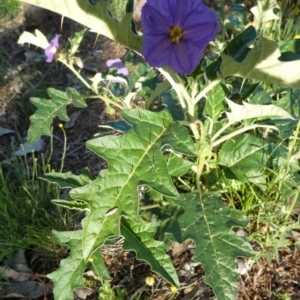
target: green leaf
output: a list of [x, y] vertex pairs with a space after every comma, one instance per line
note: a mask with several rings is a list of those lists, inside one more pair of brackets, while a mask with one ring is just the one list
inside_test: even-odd
[[88, 169], [86, 167], [80, 175], [75, 175], [71, 172], [62, 173], [54, 172], [50, 172], [40, 176], [40, 178], [56, 184], [58, 185], [60, 189], [69, 188], [75, 188], [83, 186], [91, 182], [92, 181], [92, 177]]
[[132, 126], [131, 126], [126, 122], [122, 120], [115, 120], [117, 121], [112, 121], [108, 122], [108, 125], [103, 125], [99, 127], [114, 129], [112, 130], [118, 131], [124, 133], [125, 133], [132, 129]]
[[134, 0], [128, 0], [126, 4], [126, 13], [133, 13], [134, 7]]
[[290, 119], [294, 119], [290, 114], [283, 109], [277, 106], [270, 104], [271, 105], [250, 104], [246, 102], [243, 102], [243, 105], [239, 105], [228, 99], [226, 101], [231, 111], [232, 112], [226, 112], [227, 117], [229, 122], [233, 123], [248, 119], [255, 118], [263, 119], [264, 118], [273, 118]]
[[73, 300], [73, 289], [77, 287], [84, 287], [83, 274], [86, 264], [82, 256], [82, 245], [81, 241], [82, 235], [82, 231], [65, 232], [61, 232], [53, 231], [53, 234], [62, 245], [67, 245], [71, 250], [69, 257], [61, 261], [59, 269], [47, 275], [47, 276], [54, 284], [54, 300]]
[[275, 9], [275, 8], [279, 10], [280, 8], [278, 5], [276, 0], [257, 0], [257, 5], [253, 7], [250, 9], [254, 16], [254, 22], [255, 26], [257, 29], [262, 28], [262, 27], [266, 22], [279, 19], [280, 18], [276, 15], [275, 15], [273, 10]]
[[270, 155], [269, 149], [270, 147], [269, 143], [261, 139], [249, 134], [241, 134], [232, 139], [228, 140], [222, 147], [219, 153], [218, 164], [229, 168], [231, 173], [227, 173], [227, 175], [232, 174], [233, 176], [229, 176], [233, 179], [237, 179], [243, 182], [247, 182], [249, 181], [258, 184], [265, 184], [265, 180], [262, 171], [263, 167], [266, 166], [268, 160]]
[[166, 155], [165, 156], [165, 157], [167, 164], [168, 171], [171, 176], [176, 177], [182, 176], [188, 172], [191, 168], [193, 164], [193, 163], [179, 156], [174, 153], [170, 153]]
[[[28, 131], [28, 143], [31, 144], [35, 142], [39, 138], [43, 135], [51, 136], [52, 133], [51, 126], [53, 118], [57, 116], [60, 120], [65, 121], [69, 121], [69, 118], [67, 114], [66, 107], [67, 105], [72, 103], [76, 106], [81, 108], [87, 106], [83, 98], [79, 98], [78, 92], [71, 88], [67, 88], [67, 93], [52, 88], [48, 88], [47, 92], [51, 99], [33, 98], [30, 99], [33, 104], [37, 107], [36, 111], [30, 118], [31, 125]], [[78, 97], [74, 97], [75, 94]]]
[[194, 156], [194, 146], [187, 130], [177, 122], [173, 122], [169, 113], [165, 111], [154, 113], [144, 110], [123, 110], [122, 115], [125, 121], [132, 125], [133, 129], [121, 136], [107, 136], [87, 141], [87, 147], [94, 152], [108, 161], [109, 169], [101, 171], [97, 179], [83, 187], [72, 190], [70, 194], [72, 198], [88, 203], [90, 211], [82, 223], [83, 227], [83, 253], [85, 260], [89, 257], [91, 252], [102, 244], [108, 236], [119, 235], [119, 219], [121, 215], [129, 216], [134, 222], [139, 222], [138, 208], [139, 208], [138, 185], [146, 185], [160, 193], [169, 196], [176, 196], [177, 192], [169, 175], [166, 161], [161, 151], [163, 146], [169, 146], [176, 152]]
[[155, 84], [158, 83], [157, 74], [158, 73], [154, 70], [156, 69], [151, 69], [147, 64], [142, 61], [137, 60], [137, 66], [134, 67], [135, 71], [128, 78], [128, 83], [131, 90], [134, 91], [137, 89], [140, 89], [145, 81], [151, 81], [155, 80], [156, 82], [151, 85], [155, 87]]
[[266, 104], [270, 104], [272, 103], [272, 99], [271, 95], [260, 86], [257, 87], [257, 88], [250, 99], [250, 103], [253, 104], [257, 104], [261, 105]]
[[300, 40], [298, 39], [294, 39], [292, 40], [281, 42], [279, 44], [280, 50], [282, 54], [279, 59], [281, 61], [288, 61], [299, 60], [300, 58]]
[[87, 30], [85, 29], [80, 31], [79, 31], [75, 33], [74, 37], [71, 38], [70, 41], [71, 46], [69, 52], [72, 55], [76, 54], [77, 51], [81, 43], [85, 33]]
[[[223, 54], [231, 56], [234, 60], [238, 62], [242, 62], [244, 60], [251, 49], [249, 45], [254, 42], [257, 37], [256, 32], [253, 26], [249, 26], [240, 34], [235, 37], [234, 39], [230, 41], [226, 48], [224, 49]], [[206, 68], [206, 73], [209, 79], [212, 80], [216, 78], [217, 77], [217, 73], [219, 72], [222, 61], [221, 57], [219, 57], [219, 59], [211, 64]]]
[[279, 47], [281, 52], [292, 52], [299, 53], [300, 51], [300, 39], [293, 39], [291, 40], [279, 42]]
[[165, 81], [157, 83], [155, 88], [156, 89], [150, 90], [149, 95], [146, 100], [146, 107], [149, 108], [151, 107], [154, 102], [161, 94], [168, 89], [170, 89], [170, 84], [166, 79]]
[[153, 239], [153, 236], [156, 230], [157, 224], [154, 222], [146, 223], [144, 220], [140, 223], [134, 223], [131, 219], [127, 218], [121, 218], [121, 234], [125, 239], [123, 247], [125, 251], [134, 250], [137, 254], [137, 258], [141, 260], [145, 261], [150, 265], [152, 270], [158, 273], [171, 284], [178, 287], [180, 286], [176, 271], [173, 265], [169, 255], [166, 254], [164, 243]]
[[300, 60], [300, 53], [288, 52], [284, 52], [286, 53], [283, 53], [279, 59], [281, 61], [291, 61]]
[[243, 62], [236, 62], [232, 57], [223, 54], [221, 55], [222, 59], [221, 72], [223, 77], [232, 76], [241, 77], [245, 79], [252, 79], [274, 84], [292, 87], [295, 88], [300, 88], [300, 60], [283, 62], [278, 60], [281, 54], [276, 42], [261, 37], [258, 42], [252, 50], [248, 54]]
[[62, 232], [58, 232], [53, 229], [52, 233], [62, 245], [67, 245], [70, 249], [70, 255], [65, 259], [61, 260], [59, 268], [55, 271], [47, 275], [48, 278], [51, 279], [54, 284], [54, 300], [73, 300], [73, 289], [77, 287], [85, 287], [83, 280], [83, 273], [85, 268], [89, 268], [93, 269], [94, 273], [103, 279], [109, 280], [110, 277], [105, 266], [100, 250], [95, 251], [91, 257], [90, 256], [90, 261], [84, 261], [82, 255], [82, 245], [81, 241], [82, 237], [82, 231]]
[[236, 36], [233, 40], [229, 42], [228, 46], [225, 49], [223, 53], [232, 57], [235, 61], [240, 62], [242, 62], [246, 57], [250, 50], [249, 45], [253, 43], [257, 37], [256, 31], [253, 26], [249, 26], [240, 34]]
[[157, 217], [156, 223], [158, 224], [156, 228], [155, 237], [155, 239], [159, 240], [163, 240], [165, 243], [165, 249], [170, 249], [171, 245], [172, 247], [172, 241], [171, 243], [169, 239], [167, 239], [165, 234], [168, 228], [173, 225], [176, 220], [184, 213], [184, 210], [182, 206], [175, 204], [171, 198], [165, 197], [162, 199], [166, 201], [170, 204], [157, 207], [153, 207], [152, 209], [149, 209], [149, 213], [150, 213], [152, 218], [153, 216]]
[[300, 100], [300, 90], [290, 89], [283, 91], [279, 91], [275, 94], [277, 99], [279, 100], [274, 101], [275, 104], [280, 107], [286, 110], [295, 116], [299, 116]]
[[118, 42], [138, 52], [141, 52], [142, 38], [134, 34], [131, 29], [132, 14], [126, 14], [122, 20], [118, 22], [111, 17], [108, 11], [106, 1], [102, 0], [97, 1], [91, 0], [94, 5], [92, 5], [89, 1], [85, 0], [67, 1], [69, 0], [26, 0], [27, 3], [45, 8], [46, 9], [53, 11], [66, 17], [74, 20], [91, 29], [95, 32], [102, 34], [109, 38]]
[[248, 220], [240, 212], [225, 205], [221, 202], [221, 196], [218, 194], [204, 194], [201, 201], [198, 194], [182, 194], [174, 200], [177, 204], [184, 207], [185, 212], [178, 220], [180, 226], [179, 230], [172, 229], [172, 232], [177, 241], [181, 243], [188, 239], [192, 239], [197, 245], [195, 254], [192, 259], [201, 263], [205, 271], [205, 276], [204, 281], [211, 286], [218, 300], [231, 300], [236, 299], [238, 288], [236, 283], [238, 275], [235, 261], [237, 257], [243, 256], [248, 257], [253, 256], [254, 254], [249, 244], [232, 231], [232, 227], [247, 227]]
[[204, 111], [204, 115], [210, 118], [213, 122], [217, 121], [223, 111], [225, 111], [225, 104], [224, 106], [225, 100], [225, 94], [223, 89], [221, 85], [219, 84], [209, 91], [207, 94], [206, 102]]
[[103, 280], [110, 280], [111, 278], [108, 272], [100, 250], [98, 248], [93, 254], [91, 258], [91, 262], [89, 263], [88, 267], [90, 267], [97, 276]]
[[165, 91], [165, 92], [161, 94], [161, 103], [159, 104], [157, 109], [166, 109], [172, 116], [173, 120], [183, 121], [185, 118], [184, 112], [182, 107], [179, 102], [175, 91], [173, 90], [169, 91]]
[[[71, 99], [74, 106], [81, 108], [83, 108], [87, 107], [87, 105], [84, 98], [82, 97], [80, 93], [73, 88], [69, 87], [66, 90], [66, 92], [67, 96]], [[48, 93], [50, 97], [55, 97], [55, 93], [52, 94], [51, 90], [49, 90]]]
[[82, 202], [69, 200], [53, 199], [52, 198], [51, 202], [59, 206], [64, 207], [69, 209], [82, 210], [82, 211], [87, 210], [89, 209], [87, 204]]
[[238, 32], [242, 30], [245, 26], [247, 22], [247, 10], [244, 6], [238, 5], [232, 5], [225, 13], [225, 25], [234, 32]]

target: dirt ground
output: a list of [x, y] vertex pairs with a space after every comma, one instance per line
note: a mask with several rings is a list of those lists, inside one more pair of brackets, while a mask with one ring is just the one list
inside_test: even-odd
[[[22, 14], [0, 26], [0, 126], [12, 130], [11, 133], [0, 136], [0, 160], [10, 156], [12, 147], [16, 148], [25, 141], [26, 133], [29, 126], [29, 116], [35, 111], [28, 99], [33, 96], [45, 96], [45, 88], [50, 87], [61, 89], [78, 84], [68, 76], [69, 72], [58, 63], [46, 64], [42, 55], [42, 51], [26, 45], [22, 46], [16, 43], [23, 30], [32, 31], [37, 28], [49, 37], [53, 37], [57, 33], [61, 33], [61, 40], [67, 40], [71, 34], [77, 30], [82, 29], [81, 25], [66, 19], [62, 21], [60, 16], [50, 12], [38, 12], [38, 18], [29, 13], [26, 20]], [[239, 278], [239, 300], [272, 299], [300, 299], [300, 262], [299, 251], [295, 253], [291, 250], [281, 250], [279, 264], [274, 260], [268, 263], [265, 258], [257, 260], [251, 269]], [[104, 104], [98, 100], [88, 100], [88, 108], [79, 110], [73, 107], [68, 108], [69, 116], [78, 111], [79, 114], [73, 127], [66, 129], [68, 140], [68, 150], [64, 170], [79, 174], [84, 167], [88, 166], [92, 172], [96, 176], [100, 170], [106, 167], [105, 162], [85, 148], [84, 143], [98, 132], [98, 125], [104, 124], [113, 118], [104, 112]], [[133, 253], [126, 253], [117, 247], [113, 249], [103, 248], [103, 255], [112, 279], [111, 286], [125, 286], [131, 298], [144, 288], [144, 295], [154, 300], [170, 299], [172, 293], [168, 284], [158, 276], [151, 273], [149, 266], [143, 262], [136, 261]], [[190, 242], [182, 246], [176, 245], [169, 252], [180, 278], [181, 288], [173, 299], [189, 300], [198, 299], [208, 300], [214, 298], [211, 288], [203, 282], [204, 272], [200, 264], [196, 264], [191, 260], [195, 250]], [[91, 76], [97, 72], [105, 71], [105, 63], [107, 59], [122, 57], [127, 50], [102, 36], [97, 37], [95, 33], [89, 33], [79, 51], [84, 63], [84, 73]], [[63, 136], [57, 125], [60, 121], [54, 120], [54, 153], [51, 162], [54, 168], [58, 169], [63, 149]], [[144, 287], [145, 277], [154, 275], [155, 282], [152, 287]], [[45, 137], [43, 152], [49, 153], [50, 138]], [[97, 299], [95, 292], [86, 299]], [[47, 269], [44, 274], [54, 271]], [[291, 298], [282, 298], [283, 294]]]

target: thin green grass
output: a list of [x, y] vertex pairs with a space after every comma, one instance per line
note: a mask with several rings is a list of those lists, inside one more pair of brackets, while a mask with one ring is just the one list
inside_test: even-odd
[[43, 156], [38, 160], [33, 154], [28, 157], [16, 157], [5, 164], [0, 166], [0, 184], [1, 188], [0, 195], [0, 261], [9, 255], [20, 249], [35, 249], [49, 259], [54, 258], [63, 257], [65, 249], [59, 245], [51, 234], [52, 229], [63, 231], [73, 229], [74, 227], [74, 218], [70, 212], [52, 204], [50, 200], [54, 198], [59, 198], [59, 191], [58, 187], [40, 179], [39, 176], [50, 171], [50, 166], [46, 164]]
[[240, 209], [243, 213], [249, 217], [250, 221], [248, 228], [249, 234], [249, 240], [254, 243], [259, 244], [262, 249], [258, 257], [266, 257], [270, 262], [272, 258], [279, 261], [279, 249], [297, 249], [294, 242], [291, 238], [291, 231], [300, 227], [299, 219], [293, 218], [293, 210], [300, 198], [299, 176], [295, 169], [299, 169], [299, 164], [297, 161], [297, 153], [299, 153], [300, 141], [299, 143], [300, 122], [299, 122], [292, 136], [288, 140], [287, 148], [289, 152], [278, 168], [272, 168], [265, 167], [264, 174], [267, 178], [267, 182], [264, 188], [258, 186], [250, 182], [240, 182], [223, 178], [224, 188], [224, 195], [233, 207]]
[[276, 12], [276, 13], [279, 18], [277, 20], [271, 21], [262, 29], [263, 35], [278, 42], [292, 40], [296, 36], [300, 34], [300, 1], [298, 0], [294, 3], [296, 1], [290, 0], [284, 1], [277, 1], [281, 9]]
[[0, 0], [0, 19], [2, 22], [2, 19], [8, 20], [13, 18], [19, 13], [21, 5], [19, 1], [15, 0]]

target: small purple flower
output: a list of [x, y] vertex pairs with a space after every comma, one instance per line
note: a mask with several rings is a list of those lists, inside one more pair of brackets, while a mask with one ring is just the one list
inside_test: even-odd
[[128, 70], [125, 66], [121, 60], [122, 59], [116, 58], [118, 59], [113, 59], [107, 60], [106, 65], [109, 68], [117, 68], [117, 70], [116, 74], [121, 74], [125, 76], [127, 76], [129, 75], [129, 71]]
[[53, 61], [57, 53], [59, 47], [59, 43], [58, 38], [59, 40], [59, 35], [56, 34], [54, 38], [50, 41], [49, 45], [45, 48], [45, 54], [47, 58], [46, 63], [47, 61], [49, 63]]
[[203, 52], [208, 43], [213, 40], [220, 29], [215, 13], [203, 4], [201, 0], [147, 0], [146, 4], [143, 6], [141, 18], [143, 27], [144, 39], [142, 53], [149, 64], [154, 67], [161, 67], [168, 66], [175, 71], [182, 74], [188, 74], [192, 72], [199, 63], [203, 55]]

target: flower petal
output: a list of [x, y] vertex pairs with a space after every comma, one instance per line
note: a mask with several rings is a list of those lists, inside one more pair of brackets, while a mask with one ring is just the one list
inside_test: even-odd
[[57, 51], [59, 47], [59, 35], [56, 34], [54, 38], [50, 41], [49, 45], [46, 47], [44, 52], [47, 58], [46, 61], [47, 62], [49, 63], [53, 61], [57, 53]]
[[167, 65], [168, 65], [170, 58], [170, 52], [172, 52], [172, 43], [169, 39], [164, 36], [166, 35], [159, 35], [155, 36], [150, 36], [144, 39], [142, 51], [142, 53], [146, 60], [151, 66], [156, 67], [163, 67]]
[[161, 7], [163, 6], [161, 5], [163, 1], [151, 0], [153, 1], [148, 4], [148, 2], [143, 6], [142, 11], [141, 19], [143, 26], [143, 30], [144, 34], [150, 34], [154, 32], [157, 33], [163, 33], [168, 34], [169, 30], [172, 25], [172, 18], [170, 18], [170, 16], [168, 12], [167, 12], [163, 9], [159, 10], [156, 4]]
[[58, 48], [59, 46], [59, 36], [57, 33], [54, 38], [51, 40], [50, 44], [53, 48], [54, 47]]
[[189, 74], [193, 71], [200, 61], [203, 54], [204, 48], [198, 48], [200, 47], [196, 44], [189, 42], [181, 41], [180, 43], [176, 44], [175, 45], [171, 54], [170, 52], [170, 59], [169, 66], [175, 71], [181, 74]]
[[210, 23], [199, 24], [201, 25], [196, 24], [193, 26], [188, 27], [184, 29], [183, 38], [183, 39], [193, 41], [193, 42], [198, 44], [199, 42], [202, 47], [205, 46], [216, 37], [216, 34], [219, 29], [218, 25], [219, 24], [210, 22]]
[[201, 2], [201, 0], [192, 1], [184, 0], [175, 0], [173, 4], [173, 9], [175, 9], [175, 11], [173, 13], [174, 17], [175, 25], [178, 25], [183, 26], [186, 20], [191, 17], [191, 15], [195, 14], [195, 9], [197, 12], [197, 8]]
[[[215, 38], [217, 32], [220, 28], [217, 19], [216, 14], [207, 7], [199, 0], [147, 0], [142, 10], [142, 19], [144, 35], [142, 53], [149, 64], [154, 67], [162, 67], [167, 65], [177, 72], [184, 74], [189, 74], [194, 70], [200, 61], [204, 50], [208, 43]], [[175, 38], [171, 42], [170, 34], [170, 30], [176, 26], [183, 30], [183, 35]]]
[[128, 76], [129, 74], [129, 72], [120, 58], [116, 58], [118, 59], [110, 59], [106, 61], [106, 66], [109, 68], [117, 68], [117, 70], [116, 74], [121, 74], [125, 76]]

